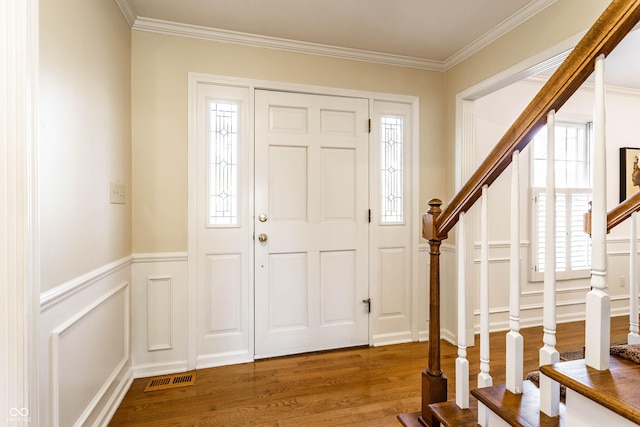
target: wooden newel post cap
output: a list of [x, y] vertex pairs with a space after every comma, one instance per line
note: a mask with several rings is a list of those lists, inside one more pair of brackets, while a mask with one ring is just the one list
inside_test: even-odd
[[429, 207], [428, 211], [423, 216], [423, 228], [422, 232], [425, 239], [430, 240], [439, 240], [436, 225], [435, 225], [437, 217], [441, 214], [442, 211], [440, 207], [442, 205], [442, 201], [438, 199], [431, 199], [428, 203]]
[[442, 212], [440, 208], [440, 207], [443, 203], [440, 199], [434, 198], [435, 199], [431, 199], [427, 204], [431, 208], [426, 212], [431, 214], [436, 215]]

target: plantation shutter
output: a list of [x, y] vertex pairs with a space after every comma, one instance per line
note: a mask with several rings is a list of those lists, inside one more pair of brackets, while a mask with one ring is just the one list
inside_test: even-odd
[[[590, 273], [590, 239], [583, 229], [583, 215], [587, 212], [590, 195], [590, 189], [575, 189], [564, 188], [556, 190], [556, 270], [558, 280], [583, 277], [588, 277]], [[543, 189], [533, 189], [533, 197], [535, 220], [533, 221], [534, 229], [532, 235], [534, 239], [533, 245], [534, 263], [533, 280], [542, 280], [545, 269], [545, 224], [546, 194]]]

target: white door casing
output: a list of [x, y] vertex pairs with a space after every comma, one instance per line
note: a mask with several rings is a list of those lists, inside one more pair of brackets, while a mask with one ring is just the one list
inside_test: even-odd
[[[362, 302], [368, 298], [368, 103], [365, 99], [257, 90], [255, 94], [255, 308], [255, 354], [257, 358], [325, 349], [368, 344], [368, 305]], [[260, 242], [259, 235], [266, 236], [268, 240]]]

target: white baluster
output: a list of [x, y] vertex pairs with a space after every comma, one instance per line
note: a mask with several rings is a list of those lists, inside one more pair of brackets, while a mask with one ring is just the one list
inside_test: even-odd
[[[544, 345], [539, 352], [539, 365], [545, 365], [559, 362], [559, 354], [555, 347], [556, 342], [556, 227], [555, 202], [556, 198], [555, 183], [555, 157], [554, 153], [555, 143], [555, 111], [550, 111], [547, 116], [547, 128], [548, 132], [547, 143], [547, 163], [545, 221], [545, 255], [543, 325], [544, 330], [543, 341]], [[540, 373], [540, 410], [548, 416], [557, 416], [559, 412], [559, 383]]]
[[512, 158], [511, 208], [511, 218], [510, 231], [511, 237], [510, 260], [510, 311], [509, 320], [510, 330], [506, 336], [506, 388], [513, 393], [518, 394], [522, 393], [523, 379], [523, 338], [520, 332], [520, 270], [520, 205], [519, 162], [519, 151], [514, 151]]
[[467, 321], [466, 282], [466, 244], [465, 225], [464, 221], [465, 213], [461, 213], [459, 218], [458, 227], [458, 285], [457, 289], [458, 293], [458, 356], [456, 360], [456, 402], [457, 406], [463, 409], [469, 408], [469, 363], [467, 359], [466, 325]]
[[600, 55], [596, 60], [595, 67], [595, 91], [593, 127], [594, 133], [594, 171], [592, 211], [592, 252], [591, 291], [587, 293], [586, 306], [585, 355], [587, 365], [598, 370], [605, 370], [609, 368], [610, 325], [610, 298], [604, 290], [607, 286], [606, 282], [607, 262], [606, 239], [607, 229], [606, 220], [606, 169], [605, 100], [604, 55]]
[[[490, 347], [489, 324], [489, 277], [488, 266], [489, 262], [488, 247], [488, 185], [482, 187], [481, 206], [481, 238], [480, 283], [480, 372], [477, 379], [479, 388], [492, 386], [492, 378], [489, 373], [490, 369]], [[487, 426], [488, 422], [489, 410], [483, 404], [478, 403], [478, 423], [482, 426]]]
[[638, 319], [638, 271], [637, 267], [638, 263], [637, 254], [637, 219], [638, 213], [634, 212], [631, 216], [630, 221], [630, 257], [629, 280], [630, 306], [630, 327], [628, 337], [628, 344], [640, 344], [639, 326]]

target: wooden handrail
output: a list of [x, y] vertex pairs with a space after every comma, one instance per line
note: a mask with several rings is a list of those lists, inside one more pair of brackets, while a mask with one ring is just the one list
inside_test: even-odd
[[486, 185], [491, 185], [509, 165], [514, 151], [522, 151], [527, 145], [535, 134], [545, 123], [548, 112], [559, 109], [579, 88], [593, 72], [595, 60], [599, 55], [608, 55], [640, 20], [640, 0], [613, 0], [604, 12], [512, 125], [463, 187], [452, 199], [436, 220], [434, 225], [436, 237], [444, 239], [458, 221], [460, 213], [468, 211], [480, 196], [482, 187]]
[[607, 234], [615, 227], [627, 219], [630, 218], [633, 213], [640, 210], [640, 190], [633, 195], [612, 209], [607, 214]]
[[[630, 218], [633, 213], [640, 211], [640, 190], [609, 211], [607, 213], [607, 234], [614, 228], [629, 218]], [[587, 234], [591, 234], [591, 209], [584, 215], [584, 229]]]

